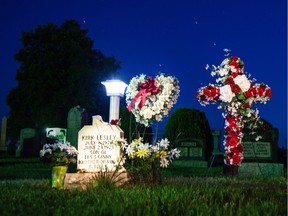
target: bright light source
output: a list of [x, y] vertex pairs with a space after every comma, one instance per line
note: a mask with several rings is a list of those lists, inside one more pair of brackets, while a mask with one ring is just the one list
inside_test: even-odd
[[109, 122], [111, 122], [111, 120], [119, 120], [119, 115], [120, 99], [120, 95], [121, 97], [124, 95], [127, 84], [119, 80], [106, 80], [108, 81], [101, 82], [106, 88], [107, 96], [110, 96], [110, 100], [109, 117]]
[[107, 97], [108, 96], [121, 96], [121, 98], [124, 94], [125, 90], [127, 86], [128, 85], [123, 82], [119, 80], [106, 80], [108, 81], [101, 82], [106, 88]]

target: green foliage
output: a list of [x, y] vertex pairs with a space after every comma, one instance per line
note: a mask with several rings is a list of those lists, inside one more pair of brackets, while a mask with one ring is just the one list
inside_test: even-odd
[[127, 159], [124, 165], [127, 170], [130, 179], [130, 183], [134, 185], [137, 184], [146, 184], [150, 185], [157, 184], [161, 183], [161, 169], [159, 165], [160, 163], [160, 159], [155, 157], [143, 158], [136, 157], [132, 159]]
[[210, 127], [207, 119], [205, 113], [199, 111], [193, 108], [189, 109], [190, 108], [177, 108], [172, 114], [167, 123], [165, 127], [164, 135], [162, 135], [172, 141], [175, 141], [176, 139], [189, 138], [208, 138], [210, 135]]
[[101, 171], [102, 172], [97, 173], [92, 179], [90, 185], [88, 186], [88, 190], [94, 190], [98, 191], [105, 190], [109, 190], [116, 189], [116, 180], [113, 176], [108, 174], [110, 173]]
[[[184, 177], [175, 175], [175, 170], [167, 177], [163, 178], [162, 184], [158, 185], [126, 185], [116, 188], [108, 182], [101, 182], [99, 187], [85, 191], [79, 190], [52, 190], [50, 185], [51, 170], [43, 164], [39, 162], [39, 158], [30, 159], [18, 158], [0, 158], [0, 186], [1, 190], [0, 197], [0, 211], [2, 216], [11, 215], [114, 215], [237, 215], [241, 216], [252, 215], [286, 215], [287, 211], [287, 179], [282, 177], [228, 178], [222, 176], [214, 177]], [[8, 180], [5, 172], [9, 169], [11, 173], [21, 169], [22, 166], [22, 171], [16, 179]], [[49, 173], [50, 177], [42, 176], [42, 179], [35, 179], [37, 173], [42, 169]], [[31, 171], [28, 176], [23, 170]], [[207, 169], [202, 171], [206, 173]]]
[[139, 185], [117, 188], [113, 190], [98, 190], [95, 194], [95, 190], [81, 191], [54, 191], [50, 189], [48, 180], [32, 180], [0, 181], [0, 186], [1, 190], [0, 199], [1, 204], [0, 209], [1, 215], [111, 215], [240, 215], [286, 215], [287, 207], [286, 197], [287, 191], [287, 183], [284, 178], [272, 179], [263, 179], [243, 180], [220, 178], [191, 178], [186, 180], [182, 178], [156, 186], [143, 186]]
[[200, 112], [200, 111], [193, 108], [177, 108], [172, 114], [168, 120], [167, 124], [166, 124], [163, 136], [164, 137], [171, 141], [173, 147], [177, 147], [175, 145], [177, 140], [180, 139], [193, 138], [197, 138], [204, 139], [206, 143], [206, 154], [205, 158], [207, 159], [210, 157], [209, 152], [211, 152], [213, 147], [213, 142], [209, 124], [208, 120], [204, 112]]
[[41, 131], [43, 127], [51, 126], [66, 127], [67, 114], [70, 108], [79, 105], [84, 108], [90, 113], [101, 113], [108, 116], [107, 108], [104, 104], [109, 104], [108, 97], [101, 97], [105, 94], [105, 89], [100, 82], [114, 75], [119, 66], [114, 57], [106, 57], [98, 50], [93, 49], [93, 41], [87, 37], [87, 30], [82, 30], [77, 22], [73, 20], [67, 20], [60, 26], [50, 23], [40, 26], [29, 32], [23, 32], [20, 40], [23, 46], [15, 55], [15, 59], [20, 62], [20, 67], [17, 72], [16, 79], [18, 83], [17, 87], [11, 90], [7, 97], [7, 102], [10, 108], [8, 123], [8, 128], [9, 137], [16, 140], [19, 135], [20, 128], [31, 127]]

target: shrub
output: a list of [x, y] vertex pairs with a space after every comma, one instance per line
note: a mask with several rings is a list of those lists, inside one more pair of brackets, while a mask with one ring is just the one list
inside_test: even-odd
[[163, 137], [168, 138], [172, 144], [173, 147], [175, 147], [176, 142], [178, 139], [193, 138], [197, 138], [204, 139], [206, 143], [206, 152], [205, 159], [208, 160], [213, 147], [213, 141], [212, 137], [209, 123], [204, 112], [200, 112], [200, 111], [193, 108], [189, 109], [190, 108], [178, 108], [173, 112], [166, 125]]

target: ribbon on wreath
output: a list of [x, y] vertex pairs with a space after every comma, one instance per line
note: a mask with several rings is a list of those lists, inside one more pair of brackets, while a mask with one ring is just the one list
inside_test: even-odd
[[139, 104], [138, 105], [139, 109], [141, 110], [146, 100], [146, 97], [148, 93], [151, 93], [151, 95], [155, 95], [161, 90], [155, 85], [155, 81], [154, 78], [150, 77], [148, 77], [145, 81], [144, 83], [139, 83], [138, 85], [138, 89], [139, 91], [134, 97], [131, 101], [128, 107], [128, 111], [130, 112], [138, 99], [141, 95], [141, 100]]

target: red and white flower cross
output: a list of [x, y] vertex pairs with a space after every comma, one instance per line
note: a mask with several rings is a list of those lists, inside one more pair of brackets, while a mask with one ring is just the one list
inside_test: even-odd
[[246, 127], [252, 130], [256, 128], [258, 123], [260, 123], [260, 119], [258, 115], [258, 110], [252, 108], [252, 103], [260, 102], [265, 104], [266, 102], [270, 100], [272, 94], [271, 89], [268, 85], [262, 84], [255, 84], [256, 79], [249, 80], [250, 76], [246, 76], [244, 72], [244, 62], [238, 57], [232, 56], [227, 58], [217, 67], [213, 65], [211, 75], [213, 76], [217, 75], [220, 77], [216, 80], [217, 84], [209, 84], [208, 86], [202, 87], [197, 92], [196, 97], [201, 105], [205, 106], [211, 103], [213, 104], [218, 103], [220, 104], [218, 108], [224, 110], [223, 115], [225, 119], [225, 133], [224, 137], [225, 157], [224, 161], [226, 165], [236, 166], [240, 166], [243, 159], [243, 149], [242, 140], [244, 136], [243, 129]]

